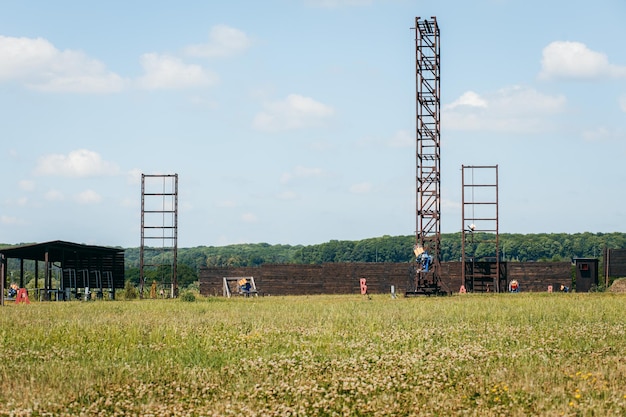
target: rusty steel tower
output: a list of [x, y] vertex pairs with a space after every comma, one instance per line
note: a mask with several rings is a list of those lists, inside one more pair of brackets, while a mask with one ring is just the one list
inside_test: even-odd
[[440, 255], [441, 237], [440, 224], [441, 204], [440, 191], [441, 187], [440, 162], [440, 31], [435, 17], [424, 19], [415, 17], [415, 43], [416, 65], [416, 240], [414, 251], [416, 262], [410, 276], [406, 295], [428, 295], [445, 293], [441, 288], [440, 271]]
[[173, 298], [178, 296], [177, 273], [178, 209], [178, 174], [160, 175], [152, 175], [142, 174], [141, 185], [141, 234], [140, 257], [140, 297], [144, 298], [144, 287], [147, 280], [152, 287], [150, 296], [155, 297], [156, 290], [155, 286], [159, 286], [159, 295]]

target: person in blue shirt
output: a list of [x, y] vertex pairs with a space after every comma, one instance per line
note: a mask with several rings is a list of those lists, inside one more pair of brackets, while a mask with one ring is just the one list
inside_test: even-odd
[[8, 298], [15, 298], [17, 294], [18, 288], [17, 284], [13, 283], [10, 287], [8, 291]]

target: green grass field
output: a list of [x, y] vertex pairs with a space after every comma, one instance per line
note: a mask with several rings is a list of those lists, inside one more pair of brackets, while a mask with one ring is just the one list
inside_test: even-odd
[[462, 295], [438, 298], [392, 298], [375, 294], [371, 300], [359, 296], [272, 297], [244, 299], [200, 298], [196, 301], [164, 300], [72, 302], [38, 302], [0, 307], [0, 415], [73, 415], [233, 416], [244, 415], [285, 416], [389, 416], [428, 415], [511, 416], [611, 416], [626, 415], [626, 295], [605, 293], [583, 294], [522, 294]]

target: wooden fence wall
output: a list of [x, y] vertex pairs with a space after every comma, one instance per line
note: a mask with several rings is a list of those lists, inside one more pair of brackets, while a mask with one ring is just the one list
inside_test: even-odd
[[[201, 268], [199, 277], [200, 293], [207, 296], [222, 296], [223, 277], [236, 277], [253, 276], [260, 295], [360, 294], [360, 278], [366, 278], [368, 293], [390, 293], [392, 284], [399, 295], [404, 295], [409, 281], [410, 263], [327, 263], [318, 265], [282, 264], [266, 264], [256, 267], [221, 267]], [[516, 279], [520, 284], [522, 291], [547, 291], [548, 286], [552, 285], [555, 291], [563, 284], [572, 287], [572, 268], [570, 262], [506, 262], [507, 280]], [[462, 283], [462, 262], [446, 262], [441, 264], [442, 287], [449, 292], [458, 292]]]
[[604, 267], [608, 269], [608, 274], [610, 277], [617, 278], [626, 277], [626, 249], [607, 249], [604, 255], [604, 259], [606, 267]]

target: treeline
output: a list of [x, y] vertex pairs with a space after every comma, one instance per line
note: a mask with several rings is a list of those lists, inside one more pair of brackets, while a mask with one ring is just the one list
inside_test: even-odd
[[[202, 246], [190, 248], [178, 248], [178, 264], [183, 264], [197, 271], [202, 266], [256, 266], [267, 263], [316, 264], [335, 262], [409, 262], [413, 260], [414, 236], [383, 236], [356, 241], [343, 241], [335, 240], [315, 245], [272, 245], [265, 243], [229, 245], [225, 246]], [[566, 261], [576, 257], [601, 257], [605, 248], [618, 249], [626, 249], [626, 233], [617, 233], [539, 234], [499, 234], [500, 259], [507, 261]], [[467, 241], [465, 245], [466, 255], [479, 259], [492, 258], [496, 255], [493, 235], [476, 233], [472, 240]], [[461, 232], [441, 235], [441, 258], [443, 262], [460, 260], [462, 256]], [[139, 248], [128, 248], [125, 253], [126, 264], [127, 268], [139, 267]]]
[[[273, 264], [317, 264], [339, 262], [382, 262], [399, 263], [412, 261], [415, 236], [385, 236], [355, 241], [332, 240], [325, 243], [314, 245], [271, 245], [266, 243], [244, 244], [221, 246], [203, 246], [178, 249], [177, 273], [179, 286], [184, 288], [197, 282], [199, 269], [204, 266], [215, 267], [257, 266], [268, 263]], [[566, 261], [579, 257], [597, 258], [601, 257], [605, 248], [618, 249], [626, 249], [626, 233], [586, 233], [573, 234], [499, 234], [500, 259], [504, 261], [522, 262], [533, 261]], [[493, 234], [477, 233], [465, 243], [466, 256], [481, 260], [496, 257]], [[462, 256], [462, 237], [461, 232], [441, 235], [441, 261], [460, 261]], [[135, 284], [139, 284], [139, 248], [126, 248], [125, 253], [126, 278]], [[146, 272], [147, 283], [155, 280], [161, 283], [164, 277], [171, 276], [168, 266]], [[19, 276], [19, 259], [9, 259], [8, 272], [14, 276]], [[146, 264], [169, 264], [170, 259], [145, 259]], [[28, 272], [32, 276], [32, 265], [28, 264]]]

